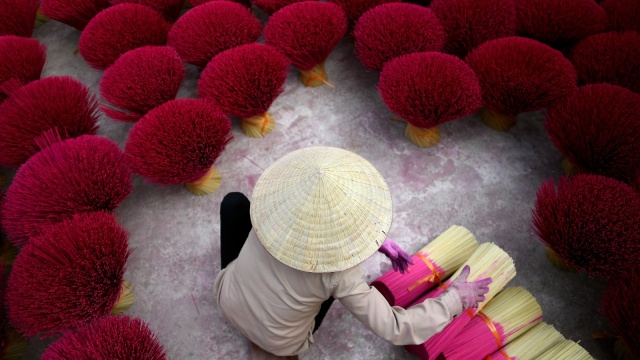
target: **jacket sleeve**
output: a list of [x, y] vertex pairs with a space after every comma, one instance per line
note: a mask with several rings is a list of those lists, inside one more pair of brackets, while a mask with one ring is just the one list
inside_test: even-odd
[[347, 270], [334, 288], [333, 296], [362, 323], [378, 336], [395, 345], [422, 344], [429, 338], [443, 329], [452, 319], [457, 314], [453, 313], [457, 307], [456, 303], [460, 301], [455, 293], [447, 292], [437, 299], [429, 299], [408, 309], [390, 305], [378, 290], [368, 285], [364, 279], [364, 274], [361, 268], [358, 266], [352, 269]]

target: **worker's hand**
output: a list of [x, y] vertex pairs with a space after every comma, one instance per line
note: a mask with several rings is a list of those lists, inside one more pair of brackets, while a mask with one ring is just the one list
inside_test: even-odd
[[466, 282], [470, 273], [470, 268], [467, 264], [463, 269], [460, 275], [451, 284], [450, 288], [456, 290], [462, 302], [463, 311], [470, 308], [477, 308], [479, 303], [485, 301], [485, 294], [488, 293], [489, 289], [488, 285], [492, 283], [492, 279], [488, 278], [472, 282]]
[[400, 272], [402, 275], [408, 269], [409, 264], [413, 264], [413, 260], [398, 244], [387, 238], [378, 251], [384, 254], [391, 260], [393, 269]]

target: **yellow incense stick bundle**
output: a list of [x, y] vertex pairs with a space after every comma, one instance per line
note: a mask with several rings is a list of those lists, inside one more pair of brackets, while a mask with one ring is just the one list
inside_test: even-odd
[[586, 350], [576, 343], [570, 340], [563, 340], [550, 348], [537, 358], [537, 360], [595, 360]]
[[4, 348], [0, 348], [0, 358], [4, 360], [20, 360], [27, 349], [28, 345], [28, 341], [19, 333], [12, 329], [8, 329], [6, 335], [6, 343]]
[[132, 305], [134, 301], [135, 296], [131, 284], [127, 280], [123, 280], [121, 287], [121, 293], [119, 298], [117, 302], [115, 303], [111, 313], [113, 315], [119, 315], [123, 313], [129, 309]]
[[212, 166], [205, 176], [199, 180], [193, 183], [184, 184], [185, 188], [194, 194], [200, 196], [209, 194], [215, 192], [221, 185], [221, 174]]
[[551, 325], [543, 322], [536, 325], [498, 351], [488, 357], [486, 360], [502, 360], [506, 359], [525, 360], [535, 360], [543, 353], [559, 342], [564, 340], [564, 336]]

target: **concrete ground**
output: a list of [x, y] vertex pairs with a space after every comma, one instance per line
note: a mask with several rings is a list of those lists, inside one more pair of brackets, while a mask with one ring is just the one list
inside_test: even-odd
[[[514, 258], [519, 273], [511, 285], [523, 286], [534, 294], [543, 308], [545, 319], [570, 339], [578, 341], [598, 359], [610, 359], [609, 351], [591, 338], [591, 331], [609, 331], [605, 320], [599, 315], [599, 301], [604, 285], [582, 275], [562, 272], [551, 266], [545, 257], [544, 248], [536, 239], [530, 227], [530, 213], [538, 186], [547, 178], [559, 178], [561, 156], [544, 134], [542, 112], [520, 115], [517, 126], [507, 133], [496, 132], [486, 127], [476, 115], [441, 125], [442, 142], [432, 149], [421, 149], [404, 139], [404, 124], [390, 121], [391, 114], [376, 91], [377, 74], [365, 70], [354, 56], [352, 42], [345, 40], [338, 45], [326, 64], [330, 80], [336, 87], [304, 88], [292, 69], [285, 90], [270, 110], [278, 122], [275, 131], [263, 139], [252, 139], [242, 133], [238, 123], [234, 122], [235, 139], [216, 163], [224, 179], [221, 189], [210, 196], [195, 197], [181, 187], [159, 188], [136, 178], [134, 192], [117, 211], [118, 218], [130, 234], [130, 243], [135, 250], [129, 262], [126, 277], [134, 286], [136, 300], [128, 314], [144, 319], [158, 336], [170, 359], [249, 359], [251, 354], [248, 342], [224, 321], [217, 308], [212, 289], [213, 281], [219, 270], [219, 203], [226, 193], [239, 190], [249, 196], [261, 172], [278, 158], [293, 150], [313, 145], [337, 146], [356, 152], [372, 162], [388, 181], [393, 195], [395, 218], [389, 235], [411, 254], [453, 224], [463, 225], [472, 231], [480, 242], [495, 242]], [[413, 359], [402, 347], [395, 347], [376, 337], [336, 302], [316, 336], [316, 342], [311, 351], [300, 358], [306, 360], [333, 359]], [[35, 31], [35, 36], [48, 46], [48, 60], [44, 75], [71, 75], [88, 85], [96, 94], [102, 73], [89, 68], [80, 55], [74, 55], [80, 32], [56, 22], [50, 22]], [[124, 146], [130, 126], [102, 117], [100, 133]], [[378, 253], [363, 264], [372, 280], [390, 269], [390, 263]], [[199, 70], [187, 65], [188, 74], [177, 97], [195, 97]], [[38, 359], [48, 342], [34, 339], [24, 359]]]

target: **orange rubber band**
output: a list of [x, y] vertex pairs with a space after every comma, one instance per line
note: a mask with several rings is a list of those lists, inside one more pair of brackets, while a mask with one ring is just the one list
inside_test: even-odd
[[335, 88], [335, 86], [327, 81], [325, 79], [326, 75], [326, 71], [324, 68], [321, 74], [308, 77], [305, 82], [305, 86], [307, 86], [308, 87], [311, 82], [316, 80], [320, 80], [328, 86], [334, 88]]
[[422, 279], [416, 281], [415, 283], [408, 287], [407, 291], [412, 291], [416, 288], [422, 284], [426, 282], [438, 282], [440, 286], [444, 286], [443, 285], [440, 278], [441, 274], [437, 271], [435, 267], [431, 262], [425, 255], [425, 254], [419, 253], [415, 254], [423, 261], [432, 272], [432, 275], [426, 277]]
[[264, 134], [265, 129], [267, 125], [269, 122], [269, 120], [266, 113], [264, 113], [260, 119], [261, 120], [255, 120], [243, 119], [243, 121], [244, 121], [251, 125], [262, 125], [261, 129], [261, 133]]
[[[416, 136], [419, 137], [431, 137], [435, 135], [437, 135], [438, 131], [437, 128], [419, 128], [412, 126], [410, 131]], [[421, 131], [419, 134], [415, 129], [420, 129]]]
[[214, 176], [215, 172], [212, 167], [207, 174], [203, 178], [198, 181], [191, 183], [190, 184], [194, 186], [198, 186], [202, 185], [208, 181]]
[[479, 313], [475, 315], [482, 320], [487, 326], [494, 336], [496, 340], [499, 349], [502, 347], [502, 343], [501, 338], [495, 325], [484, 313], [479, 312]]

